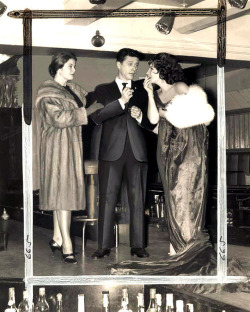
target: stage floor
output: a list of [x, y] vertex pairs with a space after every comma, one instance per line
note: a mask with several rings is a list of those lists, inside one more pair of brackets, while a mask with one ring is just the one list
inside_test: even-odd
[[[75, 248], [77, 255], [78, 265], [72, 265], [63, 263], [59, 252], [57, 252], [53, 258], [48, 243], [52, 236], [52, 231], [50, 230], [34, 226], [34, 276], [63, 276], [92, 275], [108, 275], [110, 272], [107, 266], [114, 263], [125, 260], [138, 260], [139, 258], [130, 256], [130, 247], [126, 244], [119, 244], [118, 248], [113, 248], [110, 256], [99, 260], [93, 260], [91, 256], [97, 248], [97, 243], [90, 240], [87, 241], [85, 252], [83, 255], [81, 250], [82, 246], [82, 239], [79, 237], [75, 237]], [[9, 234], [8, 249], [5, 251], [0, 251], [0, 278], [24, 278], [23, 234], [23, 223], [18, 221], [10, 220], [0, 222], [0, 231], [7, 231]], [[149, 238], [147, 251], [150, 253], [150, 258], [144, 259], [144, 261], [151, 260], [149, 261], [157, 260], [168, 257], [168, 250], [169, 246], [168, 239], [168, 233], [162, 231], [154, 224], [149, 226], [148, 234]], [[228, 245], [228, 258], [236, 258], [240, 261], [248, 276], [250, 276], [250, 247], [232, 245]], [[227, 293], [223, 294], [210, 294], [208, 297], [235, 305], [245, 309], [249, 306], [248, 294], [242, 292], [231, 294]]]

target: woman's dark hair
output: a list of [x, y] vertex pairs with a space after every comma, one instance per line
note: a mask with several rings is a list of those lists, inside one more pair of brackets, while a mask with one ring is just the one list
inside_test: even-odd
[[62, 53], [55, 54], [52, 58], [51, 64], [49, 66], [49, 71], [50, 75], [54, 78], [58, 70], [59, 69], [63, 67], [66, 62], [70, 59], [75, 59], [73, 60], [77, 61], [77, 59], [74, 53], [70, 52], [60, 52]]
[[132, 57], [136, 57], [141, 61], [144, 57], [144, 55], [140, 52], [136, 50], [128, 48], [124, 48], [120, 50], [119, 50], [116, 57], [117, 62], [118, 62], [122, 63], [125, 59], [128, 56]]
[[167, 53], [157, 53], [148, 63], [150, 66], [151, 64], [155, 67], [159, 74], [160, 79], [161, 79], [165, 80], [168, 84], [172, 85], [177, 82], [184, 81], [184, 75], [183, 71], [181, 67], [176, 60], [174, 56]]

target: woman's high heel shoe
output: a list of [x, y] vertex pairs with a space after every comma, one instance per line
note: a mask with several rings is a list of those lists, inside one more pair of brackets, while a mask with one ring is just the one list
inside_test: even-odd
[[62, 261], [67, 263], [76, 264], [77, 264], [77, 261], [73, 253], [69, 253], [71, 254], [62, 254]]
[[60, 250], [58, 251], [62, 252], [62, 246], [59, 246], [52, 238], [49, 242], [49, 245], [51, 249], [53, 256], [54, 256], [56, 250]]

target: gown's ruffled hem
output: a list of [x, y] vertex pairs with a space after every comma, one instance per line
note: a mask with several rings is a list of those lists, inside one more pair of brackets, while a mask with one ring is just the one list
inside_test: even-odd
[[193, 244], [188, 250], [186, 249], [179, 253], [167, 259], [163, 259], [158, 261], [149, 261], [145, 262], [141, 261], [124, 261], [111, 266], [111, 274], [116, 275], [163, 275], [167, 276], [180, 275], [180, 274], [185, 275], [216, 275], [216, 254], [214, 250], [210, 244], [203, 244], [203, 247], [199, 244]]

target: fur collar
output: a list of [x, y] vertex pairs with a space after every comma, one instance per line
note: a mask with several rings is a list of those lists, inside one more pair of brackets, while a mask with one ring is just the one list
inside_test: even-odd
[[207, 101], [207, 95], [201, 87], [197, 85], [191, 85], [187, 94], [183, 94], [177, 95], [172, 99], [171, 103], [167, 106], [166, 119], [177, 128], [186, 128], [196, 126], [202, 124], [209, 125], [214, 118], [215, 114], [213, 109], [211, 105]]
[[[35, 105], [39, 105], [38, 104], [42, 98], [48, 97], [52, 98], [56, 98], [69, 101], [75, 103], [75, 101], [73, 97], [65, 88], [55, 81], [53, 80], [47, 80], [42, 83], [39, 88], [37, 94]], [[81, 87], [75, 83], [71, 82], [66, 83], [70, 88], [80, 99], [83, 103], [85, 106], [85, 98], [87, 94], [87, 92]]]

